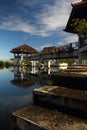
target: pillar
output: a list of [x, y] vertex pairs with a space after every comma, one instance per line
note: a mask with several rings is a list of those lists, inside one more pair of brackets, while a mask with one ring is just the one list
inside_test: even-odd
[[51, 62], [51, 60], [49, 60], [48, 63], [48, 68], [50, 68]]
[[82, 64], [82, 54], [83, 53], [79, 52], [78, 63], [78, 64]]

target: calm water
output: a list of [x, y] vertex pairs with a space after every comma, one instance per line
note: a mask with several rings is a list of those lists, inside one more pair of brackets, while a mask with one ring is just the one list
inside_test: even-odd
[[[47, 77], [43, 77], [42, 75], [43, 73], [47, 73], [47, 74], [59, 72], [59, 69], [57, 68], [46, 69], [46, 68], [39, 71], [39, 74], [38, 71], [36, 68], [29, 68], [25, 69], [17, 68], [11, 68], [9, 69], [4, 69], [0, 70], [0, 130], [13, 130], [11, 124], [11, 113], [17, 110], [26, 106], [32, 105], [33, 101], [33, 97], [32, 93], [34, 88], [38, 88], [45, 85], [52, 85], [53, 81], [50, 81], [49, 76], [51, 75], [44, 75]], [[70, 102], [72, 106], [72, 104], [77, 104], [78, 107], [78, 102], [79, 101], [70, 100], [69, 98], [69, 102]], [[81, 102], [79, 102], [79, 104], [82, 104], [82, 107], [84, 111], [85, 105], [87, 108], [87, 102], [86, 105]], [[38, 73], [38, 75], [36, 76], [31, 75], [30, 73], [34, 73], [32, 74]]]
[[27, 74], [23, 69], [21, 73], [19, 69], [13, 70], [15, 69], [3, 69], [1, 70], [0, 71], [0, 130], [10, 130], [11, 128], [10, 121], [11, 117], [11, 113], [25, 106], [31, 105], [32, 103], [32, 92], [34, 88], [37, 88], [41, 86], [40, 84], [33, 79], [30, 78], [28, 74], [27, 76], [28, 72]]

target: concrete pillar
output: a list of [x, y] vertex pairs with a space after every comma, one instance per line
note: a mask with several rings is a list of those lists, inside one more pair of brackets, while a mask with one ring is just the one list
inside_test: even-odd
[[31, 61], [32, 65], [32, 67], [35, 67], [38, 61]]
[[14, 65], [16, 65], [16, 54], [14, 52]]
[[48, 68], [50, 68], [51, 62], [51, 60], [49, 60], [48, 63]]
[[23, 59], [23, 52], [21, 55], [21, 60], [20, 60], [22, 63]]
[[83, 53], [79, 52], [78, 63], [78, 64], [82, 64], [82, 54]]

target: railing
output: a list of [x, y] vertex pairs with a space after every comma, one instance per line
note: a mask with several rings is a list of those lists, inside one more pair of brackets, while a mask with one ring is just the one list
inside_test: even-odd
[[71, 58], [77, 58], [78, 56], [78, 50], [73, 50], [75, 51], [64, 51], [57, 53], [43, 54], [45, 55], [40, 54], [35, 56], [29, 57], [29, 60], [33, 60], [31, 61], [36, 60], [45, 60], [54, 59], [58, 59]]

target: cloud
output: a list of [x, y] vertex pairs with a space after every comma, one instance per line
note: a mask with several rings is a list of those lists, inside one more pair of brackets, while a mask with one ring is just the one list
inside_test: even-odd
[[40, 4], [44, 2], [44, 0], [17, 0], [17, 3], [19, 3], [23, 6], [30, 7], [35, 6], [39, 3]]
[[0, 29], [2, 29], [14, 31], [21, 31], [27, 33], [34, 33], [35, 31], [35, 30], [34, 26], [33, 26], [26, 21], [25, 21], [21, 18], [15, 15], [16, 16], [10, 16], [8, 17], [3, 19], [3, 22], [1, 22], [0, 27]]
[[69, 35], [71, 36], [67, 36], [65, 39], [65, 42], [70, 43], [74, 43], [72, 42], [78, 41], [78, 36], [76, 35]]
[[73, 34], [69, 34], [67, 35], [66, 33], [66, 35], [62, 37], [61, 35], [62, 39], [61, 37], [60, 41], [57, 42], [57, 44], [58, 46], [68, 44], [73, 43], [78, 41], [78, 36]]
[[[44, 2], [44, 0], [32, 0], [18, 0], [18, 1], [21, 5], [21, 7], [16, 9], [18, 12], [13, 13], [6, 17], [2, 19], [2, 21], [0, 23], [0, 29], [15, 31], [18, 31], [31, 34], [34, 35], [46, 36], [51, 35], [56, 32], [57, 34], [61, 27], [61, 32], [63, 31], [62, 28], [67, 25], [66, 24], [69, 17], [71, 5], [70, 6], [71, 2], [76, 2], [76, 0], [64, 0], [58, 1], [60, 0], [54, 0], [53, 4], [50, 4], [50, 2], [48, 0]], [[26, 6], [28, 7], [30, 8], [26, 8]], [[23, 12], [24, 10], [24, 14]], [[34, 11], [31, 11], [32, 10]]]

